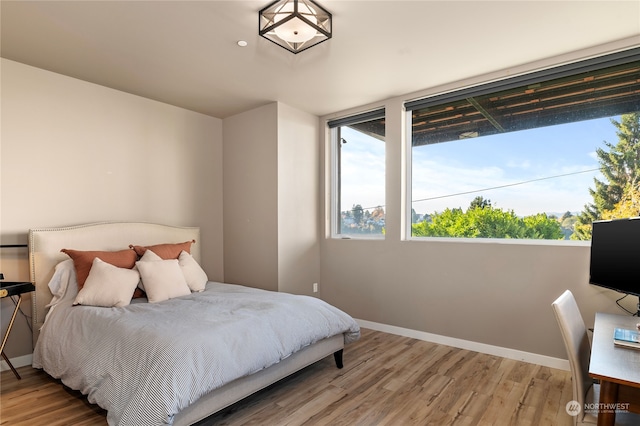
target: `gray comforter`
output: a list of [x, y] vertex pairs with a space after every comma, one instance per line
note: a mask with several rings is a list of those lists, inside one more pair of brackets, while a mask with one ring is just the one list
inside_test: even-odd
[[109, 425], [156, 425], [171, 424], [174, 415], [206, 393], [240, 377], [251, 374], [276, 363], [308, 345], [335, 334], [344, 333], [345, 344], [359, 338], [359, 327], [351, 317], [338, 309], [316, 298], [266, 291], [240, 286], [209, 282], [205, 291], [155, 304], [135, 303], [123, 308], [105, 308], [71, 305], [72, 300], [63, 300], [50, 313], [43, 327], [34, 352], [33, 366], [42, 369], [68, 386], [87, 395], [90, 401], [108, 410], [107, 418]]

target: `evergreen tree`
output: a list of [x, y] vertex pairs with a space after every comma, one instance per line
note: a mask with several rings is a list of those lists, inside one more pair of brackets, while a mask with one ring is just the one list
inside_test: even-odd
[[468, 209], [481, 208], [491, 207], [491, 201], [487, 199], [485, 199], [481, 196], [477, 196], [472, 200]]
[[411, 210], [411, 223], [417, 223], [418, 221], [418, 215], [413, 207]]
[[574, 228], [574, 233], [571, 238], [581, 240], [589, 240], [591, 236], [591, 222], [603, 218], [603, 212], [614, 210], [616, 206], [625, 197], [625, 192], [637, 187], [640, 179], [640, 113], [622, 114], [620, 122], [612, 119], [612, 123], [617, 129], [616, 134], [619, 141], [615, 144], [604, 141], [604, 146], [609, 149], [597, 148], [596, 153], [600, 166], [600, 170], [607, 181], [602, 181], [594, 177], [595, 189], [589, 189], [593, 202], [586, 205], [583, 211], [579, 215]]
[[640, 216], [640, 185], [632, 186], [631, 185], [625, 189], [622, 199], [610, 210], [605, 210], [602, 214], [602, 219], [617, 219]]
[[364, 214], [362, 206], [359, 204], [355, 205], [353, 205], [352, 210], [352, 214], [357, 225], [362, 223]]

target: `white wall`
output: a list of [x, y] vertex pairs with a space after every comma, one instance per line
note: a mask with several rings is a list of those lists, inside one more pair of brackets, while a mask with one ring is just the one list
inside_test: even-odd
[[317, 117], [279, 103], [270, 104], [224, 119], [224, 191], [225, 281], [271, 290], [311, 295], [313, 283], [319, 281], [319, 226], [320, 174], [319, 121]]
[[[211, 279], [223, 280], [222, 197], [222, 120], [7, 60], [1, 59], [1, 184], [0, 233], [3, 244], [27, 243], [27, 230], [37, 227], [60, 226], [100, 221], [141, 221], [201, 227], [202, 264]], [[2, 252], [0, 267], [7, 280], [29, 280], [26, 250]], [[5, 350], [10, 357], [31, 353], [30, 333], [24, 320], [18, 319]], [[11, 301], [2, 299], [2, 325], [7, 324], [12, 308]], [[28, 313], [31, 305], [27, 299], [23, 309]]]
[[[405, 122], [402, 106], [403, 101], [480, 83], [616, 50], [637, 43], [637, 38], [590, 49], [459, 82], [392, 99], [323, 117], [327, 120], [384, 106], [387, 112], [386, 133], [386, 235], [384, 240], [343, 240], [329, 238], [329, 189], [330, 163], [329, 136], [327, 131], [323, 143], [324, 225], [325, 238], [321, 242], [321, 284], [323, 298], [357, 318], [368, 321], [552, 357], [566, 359], [566, 354], [550, 304], [566, 289], [573, 290], [587, 325], [593, 325], [595, 311], [623, 313], [614, 303], [619, 293], [588, 285], [589, 243], [543, 244], [469, 241], [408, 241], [403, 238], [404, 196], [403, 190], [406, 171], [404, 140]], [[624, 305], [635, 311], [636, 298], [628, 298]]]
[[283, 104], [278, 103], [278, 263], [279, 291], [300, 294], [312, 294], [313, 283], [318, 283], [320, 276], [320, 173], [319, 118]]
[[278, 238], [277, 143], [277, 104], [274, 103], [223, 119], [224, 147], [223, 152], [224, 164], [224, 228], [225, 278], [226, 282], [239, 284], [278, 291]]

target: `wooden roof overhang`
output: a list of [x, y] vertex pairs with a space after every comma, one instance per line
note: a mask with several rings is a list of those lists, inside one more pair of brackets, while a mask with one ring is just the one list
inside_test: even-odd
[[[600, 70], [587, 72], [546, 82], [531, 84], [495, 93], [465, 98], [412, 111], [412, 145], [417, 146], [457, 140], [472, 137], [484, 136], [611, 116], [640, 111], [640, 61]], [[351, 127], [384, 140], [384, 118], [376, 121], [357, 124]]]

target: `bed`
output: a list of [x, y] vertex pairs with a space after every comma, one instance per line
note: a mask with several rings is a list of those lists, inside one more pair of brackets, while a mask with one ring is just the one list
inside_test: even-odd
[[[194, 260], [197, 266], [201, 257], [199, 228], [170, 226], [150, 223], [110, 222], [58, 228], [42, 228], [29, 230], [30, 275], [36, 289], [32, 299], [32, 313], [34, 346], [33, 367], [42, 369], [68, 386], [87, 395], [88, 400], [107, 410], [107, 422], [111, 425], [154, 425], [159, 424], [190, 425], [323, 358], [333, 355], [338, 368], [342, 368], [342, 353], [344, 345], [359, 338], [359, 327], [353, 319], [338, 309], [316, 298], [262, 290], [241, 286], [207, 281], [203, 288], [164, 299], [155, 299], [158, 293], [143, 273], [151, 265], [174, 266], [174, 261], [142, 262], [155, 247], [189, 242], [190, 253], [181, 250], [179, 264], [190, 287], [189, 273]], [[69, 260], [70, 252], [62, 253], [60, 249], [72, 249], [80, 252], [97, 250], [114, 252], [129, 249], [130, 245], [153, 248], [136, 261], [136, 269], [146, 286], [147, 296], [113, 307], [92, 306], [85, 295], [81, 305], [74, 304], [79, 300], [77, 259]], [[98, 271], [118, 272], [118, 284], [131, 281], [131, 272], [94, 259], [82, 294], [96, 287]], [[172, 272], [163, 272], [162, 279], [171, 276]]]

